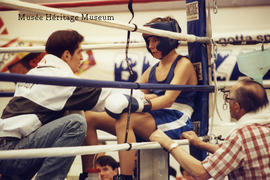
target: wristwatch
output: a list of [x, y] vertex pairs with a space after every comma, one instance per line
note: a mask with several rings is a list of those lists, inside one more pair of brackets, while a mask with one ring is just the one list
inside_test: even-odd
[[179, 144], [175, 142], [171, 144], [168, 150], [171, 154], [172, 151], [173, 150], [179, 146]]

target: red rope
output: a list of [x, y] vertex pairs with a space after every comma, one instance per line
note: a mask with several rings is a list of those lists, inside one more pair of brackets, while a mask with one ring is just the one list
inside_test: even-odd
[[[130, 1], [128, 0], [99, 0], [95, 1], [86, 1], [68, 2], [50, 3], [44, 3], [39, 5], [41, 5], [54, 8], [66, 8], [83, 7], [99, 6], [116, 5], [122, 4], [126, 4]], [[143, 3], [160, 2], [177, 1], [184, 1], [182, 0], [134, 0], [133, 4], [134, 3]], [[11, 8], [5, 8], [7, 7], [0, 6], [0, 11], [4, 11], [15, 10]]]

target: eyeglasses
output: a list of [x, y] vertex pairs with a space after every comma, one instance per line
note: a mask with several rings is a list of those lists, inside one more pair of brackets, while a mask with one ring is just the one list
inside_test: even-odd
[[223, 97], [225, 102], [228, 103], [230, 99], [231, 100], [235, 100], [234, 101], [237, 99], [228, 97], [230, 95], [228, 94], [224, 94], [224, 96]]

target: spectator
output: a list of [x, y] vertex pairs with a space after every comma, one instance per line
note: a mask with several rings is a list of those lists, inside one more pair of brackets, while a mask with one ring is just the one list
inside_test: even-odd
[[118, 170], [119, 164], [113, 157], [107, 155], [103, 155], [103, 156], [98, 157], [96, 161], [96, 168], [99, 169], [99, 176], [101, 180], [113, 180], [113, 176], [117, 175], [118, 174]]

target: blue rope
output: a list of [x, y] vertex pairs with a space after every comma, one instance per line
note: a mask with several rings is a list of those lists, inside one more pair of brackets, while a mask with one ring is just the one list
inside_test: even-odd
[[4, 73], [0, 72], [0, 81], [13, 82], [22, 82], [40, 84], [54, 85], [65, 86], [89, 87], [102, 87], [107, 88], [138, 89], [157, 89], [180, 90], [198, 91], [203, 92], [214, 92], [215, 87], [214, 86], [204, 85], [175, 85], [165, 84], [143, 83], [124, 82], [116, 81], [118, 82], [113, 81], [93, 80], [88, 79], [72, 78], [55, 77], [51, 76], [46, 76], [28, 75], [13, 73]]
[[0, 97], [13, 97], [14, 96], [14, 92], [0, 92]]

